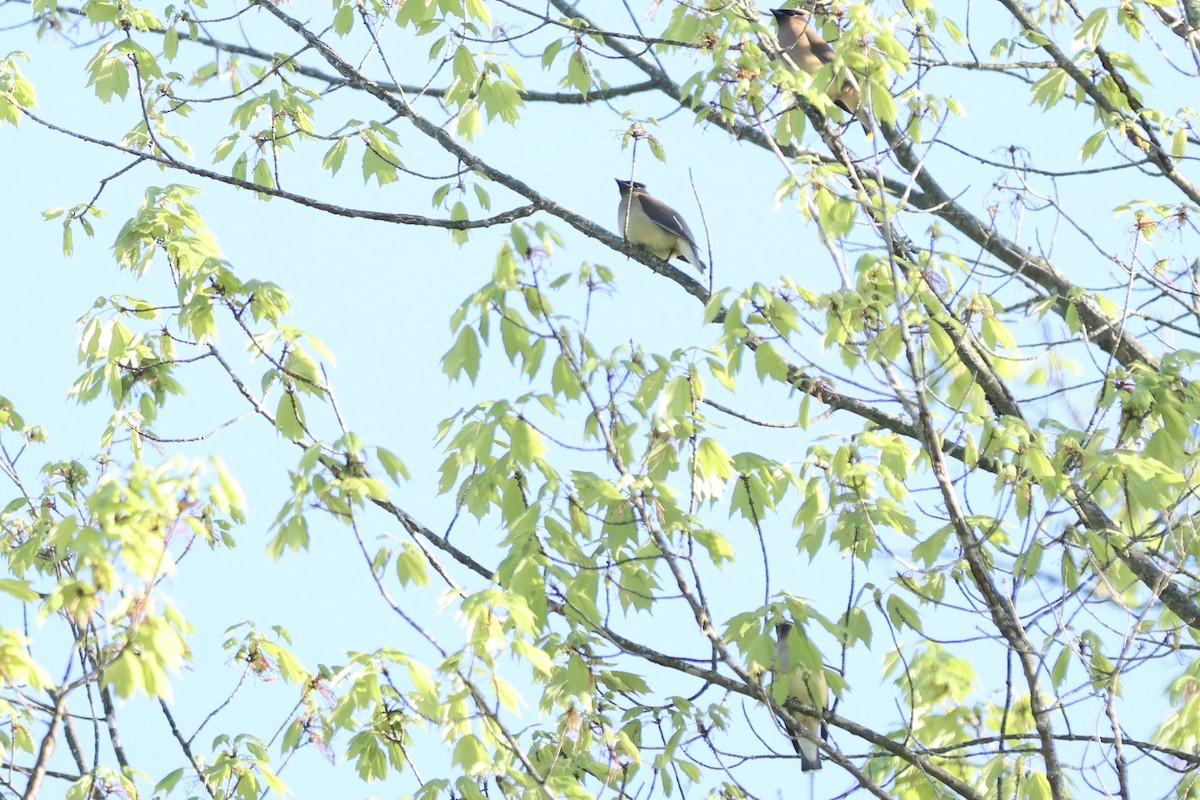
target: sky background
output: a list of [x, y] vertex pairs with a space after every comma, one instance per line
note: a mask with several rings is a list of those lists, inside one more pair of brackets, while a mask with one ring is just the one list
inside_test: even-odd
[[[292, 322], [324, 341], [338, 358], [328, 373], [355, 433], [402, 456], [414, 478], [395, 494], [398, 504], [435, 531], [443, 531], [455, 513], [453, 498], [435, 493], [442, 452], [434, 441], [437, 422], [477, 402], [527, 391], [492, 352], [476, 385], [446, 379], [439, 360], [454, 341], [448, 320], [471, 291], [489, 281], [500, 232], [476, 231], [466, 247], [456, 247], [447, 231], [342, 219], [143, 164], [107, 185], [97, 204], [107, 212], [90, 241], [77, 232], [73, 258], [61, 256], [61, 220], [43, 221], [44, 209], [89, 201], [101, 181], [129, 163], [128, 157], [55, 134], [27, 121], [0, 132], [0, 234], [5, 242], [0, 301], [0, 390], [28, 421], [46, 426], [50, 440], [26, 453], [20, 465], [30, 481], [43, 461], [71, 457], [90, 462], [109, 412], [103, 402], [78, 407], [66, 394], [81, 369], [76, 362], [76, 322], [100, 296], [124, 293], [161, 299], [166, 285], [161, 263], [142, 280], [115, 269], [110, 246], [147, 186], [178, 182], [203, 188], [196, 204], [239, 277], [273, 281], [290, 293], [297, 307]], [[664, 164], [639, 147], [636, 177], [683, 214], [698, 237], [711, 240], [716, 287], [742, 288], [788, 275], [815, 291], [833, 290], [840, 281], [814, 229], [789, 202], [777, 207], [772, 196], [784, 173], [774, 157], [655, 101], [623, 98], [587, 107], [529, 104], [518, 127], [491, 124], [471, 147], [479, 156], [569, 208], [615, 231], [618, 194], [612, 178], [630, 176], [631, 152], [621, 147], [625, 110], [663, 118], [657, 134], [669, 155]], [[181, 676], [176, 700], [185, 729], [190, 729], [239, 674], [217, 647], [227, 627], [248, 618], [293, 631], [296, 652], [308, 667], [336, 661], [342, 652], [411, 641], [411, 631], [383, 608], [346, 530], [314, 515], [311, 550], [273, 562], [264, 555], [272, 519], [290, 494], [285, 470], [301, 453], [252, 419], [195, 444], [164, 447], [162, 454], [223, 457], [246, 492], [252, 514], [235, 551], [193, 550], [167, 590], [198, 628], [193, 640], [194, 670]], [[1094, 121], [1067, 102], [1043, 114], [1031, 110], [1028, 87], [1006, 76], [933, 69], [922, 81], [925, 93], [956, 96], [967, 115], [948, 119], [943, 138], [978, 155], [1003, 161], [1010, 145], [1023, 149], [1038, 166], [1071, 169]], [[554, 267], [568, 271], [583, 261], [611, 266], [619, 275], [619, 291], [596, 302], [592, 332], [602, 352], [631, 340], [659, 352], [711, 343], [719, 333], [703, 325], [701, 306], [668, 281], [560, 223], [552, 223], [565, 242], [553, 255]], [[85, 66], [97, 46], [86, 29], [70, 32], [78, 47], [55, 37], [35, 42], [23, 3], [0, 3], [0, 54], [19, 48], [32, 57], [23, 69], [38, 90], [38, 114], [51, 122], [105, 139], [118, 139], [138, 118], [135, 101], [99, 106], [87, 85]], [[385, 187], [363, 186], [355, 156], [334, 179], [316, 169], [324, 144], [285, 173], [284, 189], [356, 207], [439, 216], [429, 205], [435, 185], [406, 177]], [[191, 371], [187, 397], [168, 399], [157, 428], [161, 435], [187, 437], [207, 433], [246, 408], [212, 363]], [[1120, 253], [1128, 248], [1130, 219], [1112, 214], [1116, 203], [1138, 194], [1138, 176], [1129, 170], [1111, 176], [1111, 194], [1063, 181], [1040, 180], [1039, 188], [1058, 195], [1105, 247]], [[849, 565], [830, 553], [812, 567], [781, 538], [773, 546], [772, 590], [829, 601], [825, 613], [836, 615]], [[970, 210], [994, 201], [997, 169], [980, 165], [944, 145], [929, 150], [930, 166]], [[1068, 227], [1029, 209], [1030, 231], [1050, 256], [1100, 273], [1109, 266]], [[295, 694], [282, 685], [258, 685], [242, 693], [238, 709], [205, 730], [237, 730], [241, 721], [283, 720]], [[798, 461], [810, 441], [859, 424], [834, 416], [803, 433], [747, 433], [742, 450], [794, 451]], [[385, 38], [389, 60], [405, 82], [424, 83], [429, 42], [394, 30]], [[283, 775], [302, 798], [346, 790], [342, 772], [300, 760]], [[228, 116], [203, 110], [178, 128], [196, 150], [195, 164], [207, 168]], [[343, 90], [322, 104], [316, 127], [326, 133], [346, 118], [383, 119], [386, 110]], [[731, 611], [761, 595], [754, 557], [728, 573], [723, 604]], [[454, 167], [399, 122], [405, 164], [424, 173], [446, 173]], [[259, 14], [244, 19], [247, 41], [266, 50], [294, 51], [295, 37]], [[772, 392], [760, 392], [747, 371], [739, 405], [752, 415], [796, 414]], [[464, 517], [453, 530], [457, 542], [499, 541], [497, 525]], [[847, 701], [847, 715], [892, 702], [885, 691], [863, 681]], [[531, 43], [532, 61], [517, 63], [529, 89], [554, 89], [559, 71], [541, 72]], [[580, 8], [617, 28], [631, 27], [621, 4], [592, 0]], [[372, 787], [355, 785], [346, 796], [393, 796], [410, 784], [403, 778]], [[1152, 91], [1161, 95], [1184, 92], [1186, 76], [1161, 68]], [[666, 23], [670, 2], [646, 20], [649, 2], [629, 4], [648, 34]], [[1007, 31], [988, 28], [989, 10], [981, 7], [975, 29], [983, 49]], [[787, 776], [768, 777], [787, 795], [799, 774], [795, 761], [771, 762]], [[636, 79], [622, 64], [600, 62], [599, 70], [613, 85]], [[823, 795], [846, 787], [846, 776], [827, 769], [817, 780]], [[871, 148], [856, 126], [845, 134], [851, 149], [866, 157]], [[451, 638], [457, 626], [450, 613], [425, 617]], [[327, 14], [325, 3], [284, 6], [297, 16]], [[334, 46], [356, 62], [363, 42], [353, 37]], [[499, 188], [490, 188], [494, 213], [516, 203]], [[199, 64], [196, 48], [184, 42], [177, 64]], [[434, 592], [412, 592], [402, 599], [429, 608]], [[402, 533], [377, 517], [368, 536]], [[229, 679], [210, 683], [204, 675], [219, 664]], [[164, 743], [143, 735], [137, 745], [149, 752]], [[428, 101], [421, 106], [434, 122], [445, 117]], [[260, 372], [243, 363], [243, 375], [253, 386]], [[668, 64], [687, 65], [689, 54], [663, 57]], [[812, 358], [824, 359], [814, 333]], [[980, 672], [1001, 669], [980, 659]]]

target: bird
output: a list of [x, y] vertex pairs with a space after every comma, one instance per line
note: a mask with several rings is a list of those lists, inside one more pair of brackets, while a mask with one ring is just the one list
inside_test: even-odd
[[[819, 34], [812, 23], [812, 16], [809, 11], [801, 9], [770, 9], [777, 23], [779, 43], [791, 64], [810, 75], [835, 60], [835, 50]], [[869, 116], [861, 105], [858, 89], [847, 73], [835, 97], [832, 86], [829, 93], [835, 105], [858, 118], [869, 138], [873, 133]]]
[[[775, 628], [777, 641], [774, 674], [773, 694], [781, 703], [793, 698], [812, 706], [822, 709], [828, 706], [828, 687], [823, 671], [811, 671], [800, 665], [792, 667], [788, 637], [794, 626], [790, 621], [780, 621]], [[801, 771], [806, 772], [821, 769], [821, 760], [817, 741], [824, 741], [824, 724], [817, 718], [790, 712], [798, 727], [785, 721], [784, 726], [796, 752], [801, 758]]]
[[692, 264], [703, 274], [706, 266], [697, 255], [694, 236], [686, 223], [674, 209], [646, 192], [645, 183], [616, 179], [621, 198], [618, 209], [618, 225], [625, 239], [632, 243], [644, 246], [657, 257], [667, 261], [677, 257]]

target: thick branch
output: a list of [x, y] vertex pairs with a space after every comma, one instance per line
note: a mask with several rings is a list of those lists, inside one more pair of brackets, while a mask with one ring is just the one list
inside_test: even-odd
[[[943, 453], [938, 445], [940, 440], [929, 409], [929, 391], [906, 319], [907, 311], [903, 298], [896, 296], [897, 321], [910, 371], [916, 384], [916, 400], [921, 434], [944, 504], [975, 585], [982, 594], [991, 619], [1021, 663], [1029, 690], [1031, 709], [1041, 744], [1040, 752], [1045, 763], [1047, 780], [1053, 798], [1060, 800], [1066, 796], [1052, 728], [1049, 719], [1051, 707], [1046, 704], [1041, 691], [1036, 654], [1010, 598], [1001, 593], [994, 584], [991, 570], [982, 548], [965, 515]], [[899, 267], [893, 264], [895, 279], [899, 283]]]
[[[1000, 0], [1000, 2], [1024, 28], [1035, 35], [1035, 40], [1051, 57], [1059, 68], [1068, 74], [1085, 92], [1099, 108], [1131, 125], [1137, 124], [1142, 130], [1140, 138], [1163, 175], [1176, 186], [1194, 203], [1200, 204], [1200, 190], [1176, 169], [1173, 158], [1161, 146], [1153, 129], [1136, 119], [1131, 119], [1112, 103], [1075, 62], [1064, 53], [1045, 32], [1041, 31], [1028, 11], [1016, 0]], [[1105, 66], [1111, 68], [1111, 62]], [[1126, 92], [1127, 100], [1131, 96]], [[1117, 77], [1114, 68], [1113, 75]]]
[[891, 143], [899, 162], [913, 174], [923, 192], [912, 196], [913, 205], [924, 210], [933, 211], [1018, 274], [1031, 280], [1055, 299], [1055, 311], [1065, 318], [1072, 304], [1088, 338], [1125, 366], [1140, 362], [1156, 370], [1160, 362], [1153, 352], [1102, 310], [1097, 302], [1081, 290], [1048, 260], [1025, 249], [988, 227], [949, 196], [931, 176], [905, 142], [896, 137]]
[[[802, 713], [819, 717], [830, 724], [868, 742], [886, 752], [911, 764], [968, 800], [985, 800], [972, 787], [918, 752], [876, 731], [833, 713], [827, 709], [819, 709], [792, 699], [788, 703]], [[587, 625], [625, 651], [667, 668], [697, 677], [707, 683], [751, 698], [761, 702], [763, 698], [763, 691], [761, 687], [730, 678], [714, 670], [701, 669], [681, 659], [666, 656], [620, 635], [598, 620], [585, 619]]]
[[35, 800], [39, 793], [42, 782], [46, 774], [50, 758], [55, 748], [57, 727], [60, 721], [67, 713], [67, 697], [69, 693], [65, 687], [58, 691], [54, 708], [48, 723], [48, 728], [40, 744], [37, 758], [29, 778], [22, 800]]

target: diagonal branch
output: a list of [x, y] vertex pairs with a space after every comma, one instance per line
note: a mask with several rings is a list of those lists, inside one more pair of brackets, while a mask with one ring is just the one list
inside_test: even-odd
[[1150, 349], [1102, 310], [1096, 301], [1084, 293], [1048, 260], [1025, 249], [988, 227], [949, 196], [925, 169], [906, 143], [897, 137], [891, 144], [900, 163], [914, 175], [923, 193], [913, 195], [912, 202], [918, 208], [934, 212], [1011, 269], [1015, 274], [1031, 280], [1055, 300], [1054, 309], [1063, 318], [1073, 306], [1089, 340], [1127, 366], [1139, 361], [1156, 370], [1160, 362]]
[[[1128, 125], [1137, 125], [1142, 129], [1140, 139], [1149, 155], [1165, 177], [1178, 188], [1194, 203], [1200, 204], [1200, 189], [1179, 172], [1171, 155], [1162, 148], [1153, 129], [1136, 119], [1131, 119], [1116, 106], [1084, 72], [1081, 68], [1054, 43], [1053, 39], [1040, 29], [1030, 13], [1016, 0], [998, 0], [1025, 29], [1034, 35], [1034, 40], [1051, 56], [1058, 68], [1062, 70], [1106, 113], [1122, 120]], [[1124, 82], [1101, 49], [1097, 47], [1097, 54], [1118, 85], [1125, 90], [1122, 95], [1128, 100], [1133, 98]], [[1131, 104], [1136, 113], [1137, 108]]]

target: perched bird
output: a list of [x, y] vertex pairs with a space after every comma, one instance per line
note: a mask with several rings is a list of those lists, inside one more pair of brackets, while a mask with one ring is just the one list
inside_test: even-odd
[[690, 263], [703, 273], [706, 267], [697, 254], [694, 236], [680, 215], [668, 205], [647, 193], [643, 183], [616, 179], [621, 198], [618, 209], [618, 226], [624, 238], [631, 242], [645, 247], [656, 256], [668, 261], [676, 256]]
[[[773, 695], [781, 704], [792, 698], [824, 710], [828, 704], [828, 688], [823, 671], [811, 671], [800, 665], [792, 667], [788, 641], [788, 636], [794, 626], [791, 622], [783, 621], [776, 624], [776, 660], [774, 671]], [[821, 769], [821, 760], [817, 742], [824, 740], [823, 724], [819, 719], [791, 712], [799, 727], [785, 723], [788, 735], [801, 761], [801, 768], [804, 772]]]
[[[835, 60], [835, 50], [819, 34], [812, 23], [812, 16], [809, 11], [801, 9], [772, 9], [771, 13], [776, 20], [779, 42], [787, 57], [794, 66], [811, 75]], [[844, 110], [856, 116], [869, 137], [873, 134], [869, 116], [860, 103], [859, 91], [847, 74], [836, 94], [831, 85], [829, 93], [835, 104]]]

